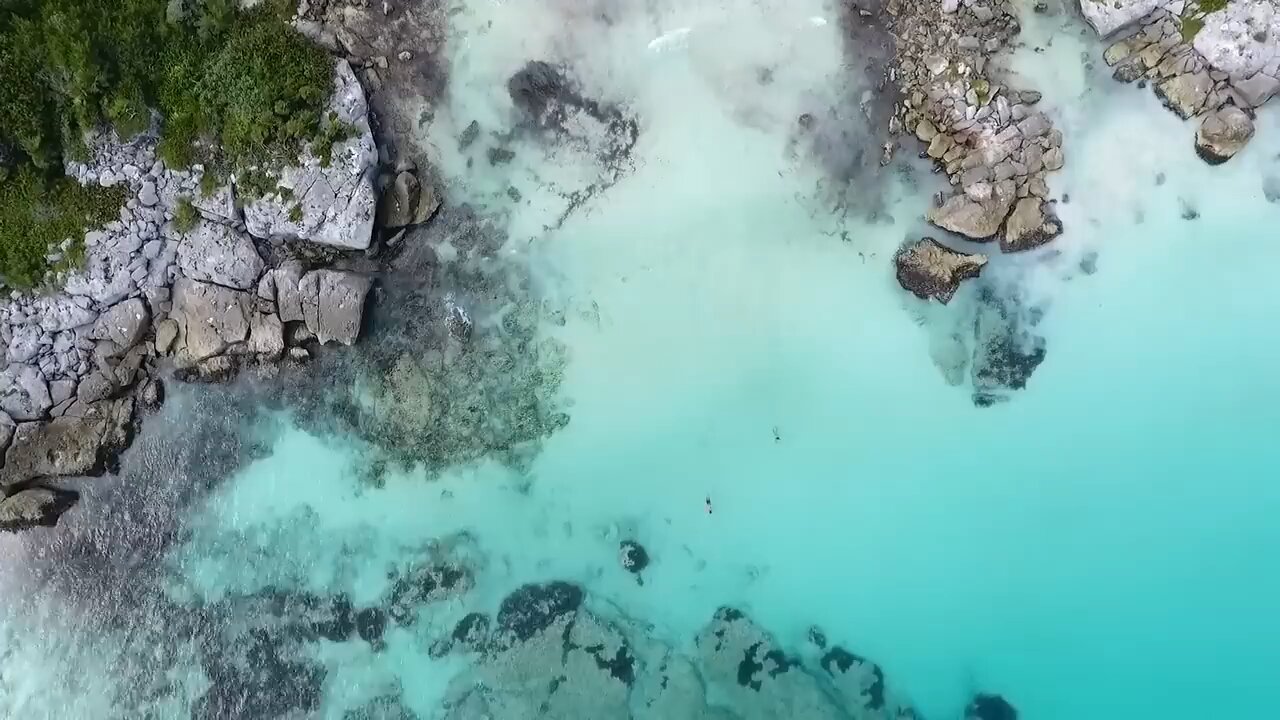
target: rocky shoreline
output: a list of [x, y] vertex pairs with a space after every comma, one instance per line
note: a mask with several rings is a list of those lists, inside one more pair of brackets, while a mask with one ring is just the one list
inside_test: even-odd
[[[430, 184], [419, 182], [413, 164], [401, 161], [393, 174], [380, 165], [364, 89], [347, 61], [338, 59], [326, 122], [343, 124], [346, 133], [329, 147], [304, 146], [295, 163], [254, 169], [272, 184], [265, 193], [233, 176], [215, 183], [199, 164], [188, 170], [170, 169], [157, 156], [155, 131], [123, 142], [111, 131], [87, 139], [90, 160], [66, 163], [66, 173], [84, 185], [124, 188], [128, 198], [117, 220], [84, 236], [84, 261], [81, 268], [59, 279], [57, 291], [13, 292], [0, 305], [0, 337], [6, 344], [0, 391], [0, 531], [50, 525], [77, 500], [74, 492], [59, 488], [55, 478], [98, 474], [111, 468], [144, 415], [160, 406], [166, 377], [184, 381], [222, 381], [244, 368], [272, 371], [281, 364], [303, 364], [328, 344], [351, 345], [359, 338], [373, 267], [364, 257], [375, 238], [375, 224], [395, 230], [429, 221], [440, 204]], [[390, 185], [379, 207], [379, 185]]]

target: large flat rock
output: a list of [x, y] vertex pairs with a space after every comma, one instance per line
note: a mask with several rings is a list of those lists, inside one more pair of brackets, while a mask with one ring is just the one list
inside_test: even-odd
[[7, 488], [41, 477], [87, 475], [99, 472], [107, 460], [128, 444], [134, 402], [130, 397], [114, 401], [105, 401], [86, 406], [82, 415], [61, 417], [47, 422], [32, 422], [19, 424], [5, 456], [4, 468], [0, 468], [0, 488]]

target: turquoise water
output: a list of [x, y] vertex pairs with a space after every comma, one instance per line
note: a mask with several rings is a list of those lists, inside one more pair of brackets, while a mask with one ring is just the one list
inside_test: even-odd
[[[468, 593], [423, 607], [415, 625], [388, 627], [384, 645], [318, 642], [307, 651], [327, 668], [318, 716], [333, 717], [392, 688], [419, 717], [431, 717], [467, 658], [431, 658], [430, 644], [471, 609], [491, 610], [520, 583], [560, 578], [585, 585], [600, 612], [652, 624], [647, 634], [681, 649], [725, 603], [744, 608], [785, 645], [800, 648], [811, 624], [876, 662], [927, 718], [956, 718], [973, 691], [1001, 692], [1029, 719], [1269, 717], [1280, 693], [1280, 578], [1272, 558], [1280, 546], [1280, 489], [1269, 479], [1280, 453], [1269, 435], [1280, 423], [1272, 270], [1280, 255], [1270, 236], [1280, 207], [1264, 200], [1261, 179], [1279, 169], [1280, 119], [1262, 112], [1257, 139], [1230, 164], [1209, 169], [1191, 152], [1192, 125], [1180, 123], [1147, 92], [1115, 85], [1080, 59], [1099, 50], [1071, 19], [1030, 19], [1011, 67], [1041, 89], [1066, 139], [1068, 167], [1050, 181], [1069, 232], [1039, 253], [995, 260], [983, 278], [1042, 311], [1047, 357], [1023, 390], [991, 408], [975, 408], [967, 381], [953, 387], [935, 362], [951, 332], [971, 326], [977, 288], [968, 286], [948, 308], [917, 302], [895, 285], [889, 259], [937, 188], [927, 172], [857, 176], [844, 188], [804, 149], [789, 154], [794, 116], [852, 95], [831, 10], [806, 3], [723, 2], [640, 9], [533, 2], [473, 3], [454, 16], [448, 105], [424, 131], [449, 188], [448, 204], [471, 203], [507, 224], [505, 262], [528, 271], [535, 300], [564, 313], [538, 330], [569, 350], [560, 394], [571, 418], [523, 472], [485, 461], [429, 477], [422, 471], [387, 470], [380, 488], [362, 481], [374, 452], [360, 438], [312, 434], [285, 409], [248, 427], [263, 447], [233, 463], [234, 473], [179, 507], [172, 543], [157, 553], [147, 582], [184, 608], [274, 588], [347, 595], [360, 608], [390, 592], [389, 571], [427, 552], [465, 558], [476, 575]], [[5, 564], [1, 708], [12, 717], [140, 717], [186, 717], [205, 684], [190, 659], [166, 657], [167, 678], [146, 701], [116, 699], [159, 655], [157, 613], [106, 608], [72, 577], [42, 585], [26, 576], [59, 530], [118, 544], [88, 499], [56, 530], [0, 539]], [[551, 231], [567, 193], [603, 176], [589, 151], [516, 138], [511, 164], [468, 163], [452, 139], [474, 118], [495, 129], [507, 121], [505, 77], [536, 56], [571, 63], [586, 90], [627, 105], [641, 121], [632, 163], [611, 186]], [[830, 212], [831, 193], [880, 194], [885, 212], [875, 223]], [[641, 586], [617, 565], [618, 539], [639, 539], [653, 558]], [[176, 433], [201, 408], [180, 394], [147, 432]], [[165, 505], [148, 502], [130, 519], [151, 528]], [[754, 67], [776, 65], [774, 84], [758, 86]]]

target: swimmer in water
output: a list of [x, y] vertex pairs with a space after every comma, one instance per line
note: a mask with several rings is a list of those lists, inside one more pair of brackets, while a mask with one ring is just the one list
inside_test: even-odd
[[708, 514], [712, 514], [712, 505], [711, 500], [709, 496], [707, 496], [705, 502], [706, 510]]

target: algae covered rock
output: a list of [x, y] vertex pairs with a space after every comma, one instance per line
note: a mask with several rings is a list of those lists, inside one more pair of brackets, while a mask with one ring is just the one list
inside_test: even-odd
[[967, 279], [978, 277], [989, 260], [985, 255], [963, 253], [950, 249], [933, 239], [926, 237], [900, 250], [895, 256], [897, 279], [902, 287], [922, 299], [934, 298], [946, 305], [953, 298], [961, 282]]

